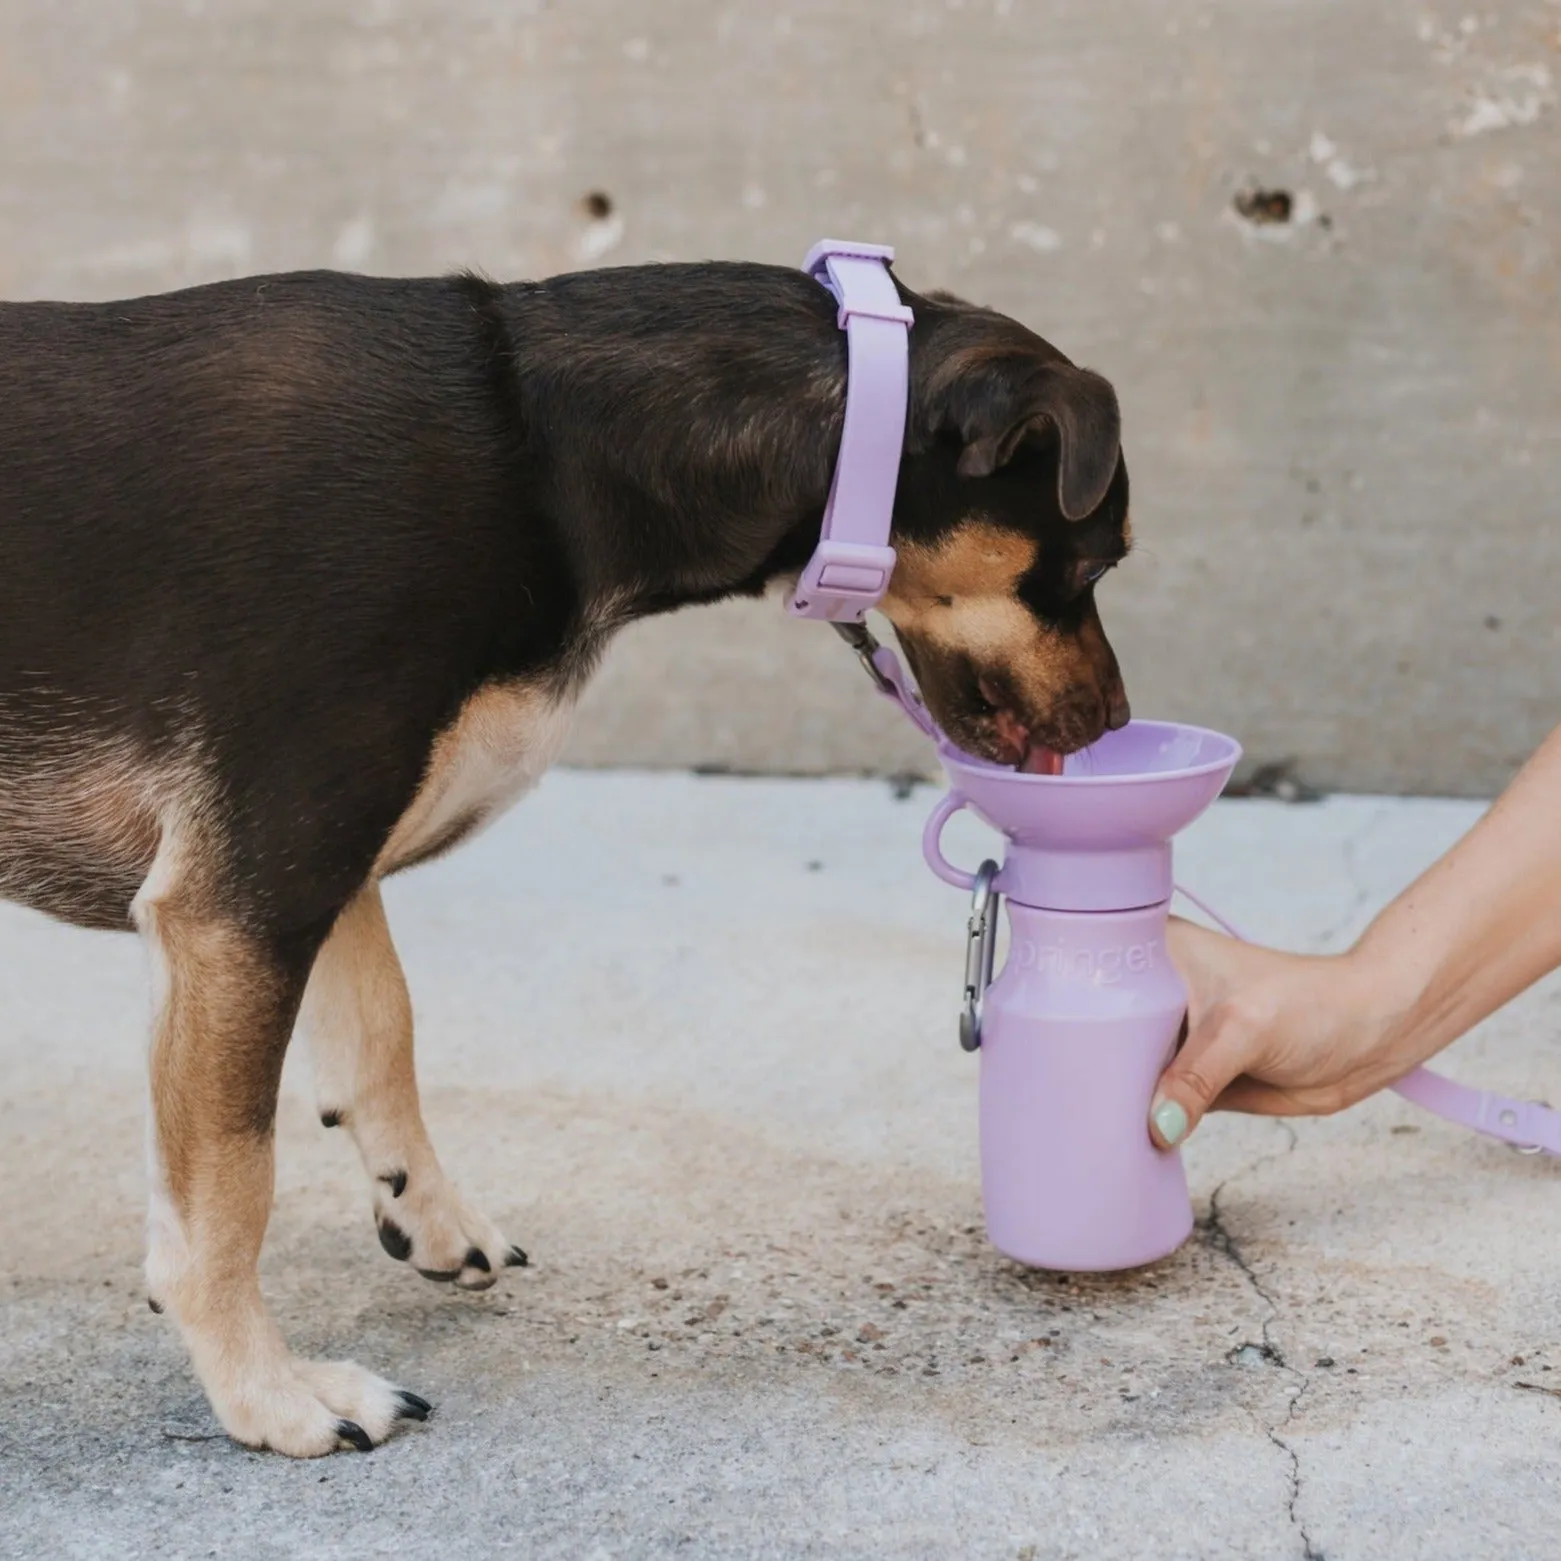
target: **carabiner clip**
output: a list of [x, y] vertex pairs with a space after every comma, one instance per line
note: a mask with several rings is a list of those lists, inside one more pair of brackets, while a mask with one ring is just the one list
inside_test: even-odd
[[864, 624], [836, 621], [831, 624], [840, 636], [854, 652], [860, 663], [874, 682], [879, 692], [894, 697], [899, 697], [899, 692], [893, 683], [878, 666], [874, 658], [880, 646], [874, 635]]
[[985, 993], [992, 979], [996, 943], [997, 913], [1002, 898], [992, 885], [999, 870], [997, 863], [989, 859], [981, 864], [975, 876], [968, 924], [962, 1009], [959, 1022], [959, 1043], [966, 1052], [975, 1052], [980, 1046]]

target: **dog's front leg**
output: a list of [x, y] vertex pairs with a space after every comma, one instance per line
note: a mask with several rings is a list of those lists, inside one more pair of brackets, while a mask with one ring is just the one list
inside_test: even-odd
[[152, 1308], [173, 1313], [188, 1347], [195, 1369], [222, 1426], [239, 1442], [299, 1456], [318, 1456], [349, 1445], [366, 1450], [386, 1436], [398, 1420], [426, 1418], [428, 1403], [349, 1362], [315, 1362], [293, 1357], [261, 1298], [257, 1266], [273, 1193], [275, 1105], [282, 1061], [307, 973], [312, 945], [270, 936], [188, 894], [171, 876], [163, 859], [136, 900], [133, 915], [152, 952], [159, 990], [150, 1061], [153, 1180], [147, 1272]]
[[309, 1040], [321, 1118], [326, 1125], [347, 1127], [372, 1181], [376, 1221], [382, 1246], [394, 1259], [410, 1261], [425, 1277], [475, 1290], [494, 1284], [499, 1267], [525, 1265], [526, 1254], [508, 1242], [491, 1220], [467, 1205], [441, 1168], [421, 1116], [414, 1066], [412, 1013], [405, 981], [391, 938], [377, 884], [368, 884], [343, 911], [315, 962], [303, 1003], [302, 1027]]

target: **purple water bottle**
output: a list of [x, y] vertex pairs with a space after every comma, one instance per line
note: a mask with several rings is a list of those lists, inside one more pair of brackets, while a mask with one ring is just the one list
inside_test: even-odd
[[[1165, 950], [1165, 930], [1172, 890], [1171, 839], [1217, 798], [1241, 753], [1237, 742], [1212, 730], [1137, 720], [1066, 760], [1060, 775], [1033, 775], [989, 765], [941, 741], [939, 752], [951, 789], [927, 822], [925, 856], [940, 878], [974, 892], [960, 1039], [981, 1055], [980, 1130], [982, 1189], [989, 1237], [1000, 1250], [1031, 1266], [1064, 1271], [1119, 1270], [1151, 1262], [1176, 1250], [1192, 1230], [1192, 1212], [1180, 1155], [1153, 1147], [1146, 1125], [1154, 1085], [1173, 1052], [1185, 1006], [1186, 991]], [[938, 842], [949, 817], [966, 806], [1005, 837], [1005, 860], [966, 874], [945, 861]], [[1000, 975], [991, 980], [1000, 896], [1008, 900], [1010, 947]]]

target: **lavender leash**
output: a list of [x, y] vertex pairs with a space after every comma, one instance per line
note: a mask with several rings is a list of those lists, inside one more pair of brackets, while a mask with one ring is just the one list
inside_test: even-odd
[[[1525, 1101], [1461, 1085], [1423, 1066], [1416, 1068], [1389, 1087], [1404, 1099], [1444, 1119], [1502, 1141], [1525, 1153], [1545, 1153], [1561, 1157], [1561, 1113], [1542, 1102]], [[864, 626], [835, 624], [859, 656], [883, 695], [897, 703], [918, 728], [936, 740], [939, 735], [928, 711], [908, 681], [895, 653], [877, 642]], [[1187, 888], [1176, 884], [1175, 890], [1229, 936], [1243, 942], [1253, 941]]]
[[[1405, 1099], [1445, 1119], [1503, 1141], [1526, 1153], [1561, 1155], [1561, 1113], [1540, 1102], [1524, 1101], [1461, 1085], [1421, 1065], [1388, 1087]], [[1175, 891], [1212, 921], [1222, 931], [1241, 942], [1253, 941], [1195, 894], [1178, 883]]]

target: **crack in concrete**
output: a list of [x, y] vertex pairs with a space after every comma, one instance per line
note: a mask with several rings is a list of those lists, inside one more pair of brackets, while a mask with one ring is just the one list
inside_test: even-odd
[[[1228, 1357], [1233, 1363], [1249, 1348], [1291, 1378], [1296, 1388], [1287, 1401], [1285, 1416], [1276, 1425], [1262, 1424], [1265, 1437], [1287, 1458], [1290, 1489], [1286, 1513], [1301, 1542], [1303, 1561], [1326, 1561], [1301, 1520], [1298, 1509], [1304, 1481], [1299, 1454], [1283, 1433], [1296, 1417], [1300, 1403], [1311, 1385], [1309, 1376], [1289, 1363], [1271, 1335], [1279, 1313], [1278, 1303], [1265, 1286], [1225, 1224], [1219, 1199], [1234, 1180], [1294, 1151], [1299, 1140], [1289, 1123], [1279, 1122], [1289, 1138], [1284, 1150], [1263, 1156], [1217, 1186], [1211, 1195], [1209, 1217], [1202, 1224], [1209, 1246], [1236, 1266], [1266, 1308], [1261, 1327], [1261, 1344], [1237, 1346]], [[1342, 840], [1340, 851], [1344, 876], [1353, 893], [1349, 905], [1320, 935], [1316, 947], [1326, 951], [1372, 900], [1372, 889], [1362, 880], [1358, 851], [1366, 839], [1381, 823], [1387, 811], [1379, 806]]]
[[1288, 1361], [1272, 1335], [1279, 1312], [1278, 1302], [1264, 1284], [1225, 1223], [1219, 1199], [1233, 1181], [1294, 1152], [1299, 1139], [1290, 1124], [1282, 1121], [1277, 1123], [1287, 1135], [1287, 1145], [1280, 1151], [1259, 1157], [1241, 1171], [1221, 1182], [1211, 1193], [1208, 1216], [1200, 1225], [1208, 1247], [1232, 1263], [1267, 1309], [1260, 1324], [1261, 1344], [1238, 1345], [1227, 1357], [1233, 1362], [1248, 1348], [1291, 1378], [1294, 1385], [1283, 1419], [1276, 1424], [1260, 1423], [1266, 1438], [1287, 1459], [1289, 1492], [1286, 1504], [1287, 1516], [1302, 1545], [1302, 1561], [1326, 1561], [1309, 1534], [1298, 1510], [1304, 1483], [1298, 1451], [1282, 1434], [1295, 1418], [1301, 1401], [1310, 1387], [1310, 1377]]

